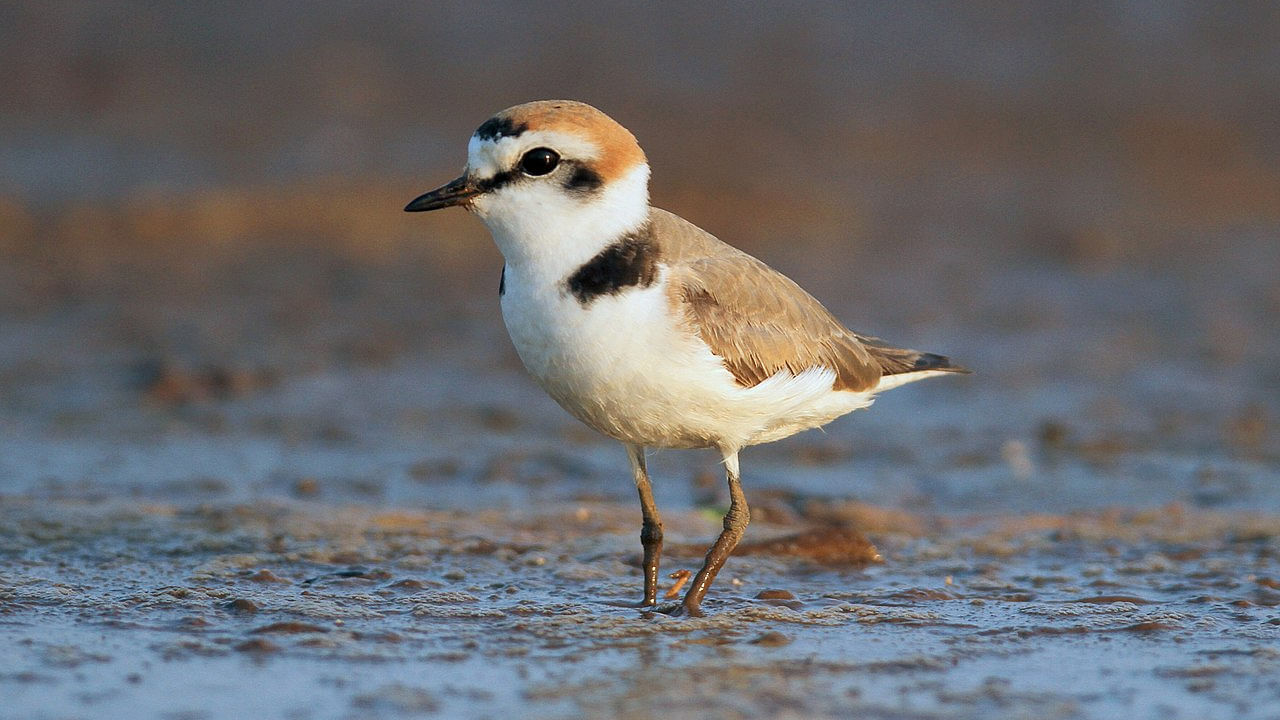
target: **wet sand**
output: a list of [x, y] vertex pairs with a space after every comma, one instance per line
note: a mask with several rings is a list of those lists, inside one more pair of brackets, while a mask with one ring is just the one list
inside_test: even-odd
[[[906, 718], [1035, 717], [1271, 717], [1280, 709], [1280, 518], [1270, 514], [1213, 513], [1172, 507], [1152, 511], [942, 518], [822, 504], [788, 524], [757, 522], [753, 535], [778, 536], [841, 515], [873, 525], [883, 563], [866, 564], [859, 553], [821, 563], [780, 551], [733, 557], [708, 603], [708, 619], [677, 619], [624, 607], [638, 595], [634, 510], [627, 503], [582, 501], [556, 511], [428, 511], [294, 501], [178, 507], [162, 504], [8, 501], [4, 510], [6, 573], [0, 592], [8, 651], [1, 676], [12, 717], [405, 717], [499, 717], [513, 713], [538, 717], [881, 717]], [[697, 567], [695, 544], [715, 531], [714, 519], [686, 511], [667, 515], [677, 547], [666, 567]]]

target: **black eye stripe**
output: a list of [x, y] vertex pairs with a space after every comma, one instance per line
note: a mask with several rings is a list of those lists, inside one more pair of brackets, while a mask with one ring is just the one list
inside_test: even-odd
[[[562, 164], [571, 165], [574, 169], [564, 181], [563, 185], [566, 190], [581, 194], [593, 193], [601, 188], [604, 180], [592, 169], [575, 161], [563, 160]], [[500, 172], [491, 177], [482, 179], [476, 181], [476, 186], [481, 193], [491, 192], [524, 181], [534, 181], [525, 173], [517, 168], [511, 170]]]
[[477, 181], [476, 185], [482, 193], [493, 191], [514, 183], [522, 178], [522, 174], [516, 170], [507, 171], [501, 172], [491, 177]]
[[582, 193], [591, 193], [599, 189], [603, 184], [603, 179], [595, 170], [579, 163], [575, 163], [575, 168], [573, 172], [565, 182], [565, 188], [571, 191]]

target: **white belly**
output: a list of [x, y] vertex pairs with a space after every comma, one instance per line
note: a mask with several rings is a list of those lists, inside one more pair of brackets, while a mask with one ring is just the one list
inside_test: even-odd
[[872, 402], [869, 394], [832, 391], [833, 372], [819, 368], [794, 377], [784, 372], [752, 388], [741, 387], [706, 344], [674, 319], [667, 296], [665, 269], [651, 286], [626, 288], [620, 293], [598, 297], [585, 307], [557, 284], [539, 283], [508, 266], [501, 303], [504, 319], [519, 356], [533, 377], [566, 410], [595, 429], [618, 440], [648, 446], [681, 448], [718, 447], [725, 451], [778, 439], [821, 424]]

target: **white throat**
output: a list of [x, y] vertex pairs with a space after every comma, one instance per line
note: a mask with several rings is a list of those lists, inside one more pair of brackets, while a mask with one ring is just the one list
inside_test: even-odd
[[521, 275], [548, 275], [551, 281], [560, 279], [592, 258], [604, 248], [645, 223], [649, 213], [648, 185], [649, 166], [642, 162], [624, 175], [608, 183], [587, 199], [576, 196], [554, 183], [526, 183], [497, 190], [474, 201], [473, 208], [489, 229], [510, 270]]

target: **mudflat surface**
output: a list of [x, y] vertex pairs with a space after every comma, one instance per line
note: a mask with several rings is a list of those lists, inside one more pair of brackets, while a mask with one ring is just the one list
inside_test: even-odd
[[[1237, 3], [1219, 11], [1125, 3], [1069, 7], [762, 7], [749, 14], [666, 6], [593, 4], [533, 13], [513, 3], [435, 3], [431, 14], [375, 3], [231, 3], [219, 11], [125, 3], [11, 3], [0, 11], [0, 218], [0, 718], [813, 718], [1272, 718], [1280, 716], [1280, 142], [1276, 12], [1270, 3]], [[741, 454], [753, 524], [706, 600], [706, 619], [674, 618], [629, 607], [640, 595], [639, 511], [622, 448], [574, 422], [526, 378], [500, 324], [496, 297], [501, 261], [478, 222], [462, 213], [405, 216], [403, 203], [456, 174], [468, 133], [491, 112], [516, 102], [559, 95], [593, 101], [637, 132], [653, 166], [653, 199], [790, 274], [854, 329], [953, 357], [976, 373], [906, 386], [826, 428]], [[668, 539], [664, 573], [696, 569], [727, 502], [715, 455], [667, 450], [649, 458]]]
[[[2, 626], [8, 647], [1, 676], [11, 717], [110, 717], [125, 714], [167, 717], [499, 717], [514, 712], [539, 717], [779, 717], [967, 718], [972, 717], [1273, 717], [1280, 708], [1280, 524], [1273, 515], [1191, 512], [1184, 509], [944, 520], [859, 506], [816, 505], [790, 523], [760, 522], [753, 535], [785, 535], [813, 514], [824, 529], [803, 531], [826, 540], [825, 565], [791, 552], [779, 542], [730, 560], [703, 619], [672, 618], [625, 607], [638, 595], [633, 508], [617, 502], [576, 502], [560, 510], [467, 512], [336, 507], [307, 502], [202, 505], [185, 509], [163, 504], [6, 501]], [[667, 567], [695, 568], [698, 543], [714, 530], [713, 519], [679, 511], [667, 523], [679, 544]], [[884, 563], [865, 566], [863, 547], [834, 518], [873, 528]], [[847, 558], [830, 558], [832, 546], [849, 549]]]
[[[640, 595], [638, 513], [621, 448], [578, 427], [539, 393], [496, 341], [477, 343], [465, 353], [422, 350], [423, 361], [218, 386], [206, 373], [120, 364], [94, 353], [74, 356], [62, 372], [93, 388], [92, 407], [45, 409], [78, 402], [51, 380], [8, 387], [9, 398], [52, 397], [7, 429], [3, 468], [10, 485], [0, 505], [0, 628], [7, 650], [0, 662], [7, 717], [503, 717], [840, 717], [933, 718], [1022, 717], [1273, 717], [1280, 709], [1280, 518], [1272, 437], [1253, 409], [1210, 429], [1198, 422], [1129, 433], [1130, 414], [1061, 411], [1032, 425], [1042, 397], [1009, 391], [985, 375], [905, 389], [831, 428], [742, 454], [754, 523], [708, 598], [706, 619], [673, 618], [626, 607]], [[723, 512], [723, 485], [712, 453], [667, 451], [650, 458], [669, 538], [664, 571], [695, 570]], [[1096, 385], [1072, 384], [1076, 401], [1103, 403]], [[1213, 418], [1217, 401], [1197, 409]]]

